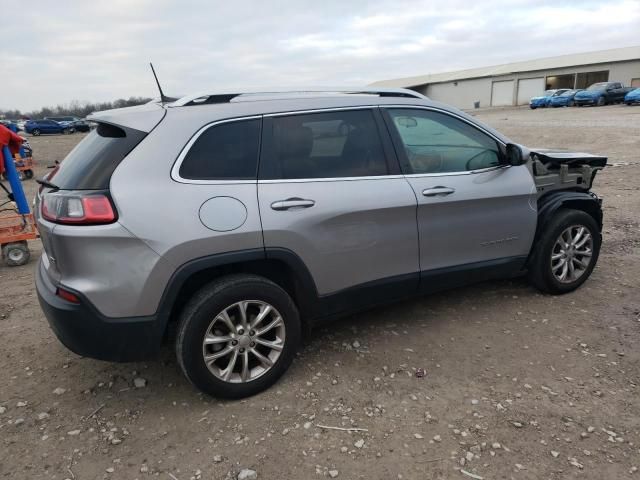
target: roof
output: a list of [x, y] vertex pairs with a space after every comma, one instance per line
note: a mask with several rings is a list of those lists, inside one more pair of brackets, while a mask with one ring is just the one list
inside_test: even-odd
[[406, 88], [420, 85], [452, 81], [510, 74], [515, 73], [585, 65], [633, 60], [640, 60], [640, 46], [628, 47], [543, 58], [513, 63], [448, 72], [408, 77], [378, 81], [371, 84], [373, 86], [385, 87]]

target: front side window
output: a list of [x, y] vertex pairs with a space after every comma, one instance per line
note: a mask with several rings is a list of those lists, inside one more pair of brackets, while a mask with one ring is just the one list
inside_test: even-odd
[[201, 134], [193, 144], [184, 158], [179, 170], [179, 176], [185, 179], [210, 180], [247, 180], [256, 179], [258, 159], [261, 122], [261, 119], [249, 119], [213, 125]]
[[270, 138], [265, 143], [260, 169], [260, 179], [293, 179], [334, 178], [387, 175], [388, 170], [384, 151], [372, 110], [344, 110], [337, 111], [274, 117], [270, 119], [270, 132], [264, 132]]
[[405, 157], [401, 160], [403, 172], [407, 174], [417, 174], [463, 172], [497, 166], [501, 164], [501, 154], [497, 142], [486, 134], [463, 121], [446, 114], [426, 110], [408, 109], [389, 109], [388, 112], [403, 144]]

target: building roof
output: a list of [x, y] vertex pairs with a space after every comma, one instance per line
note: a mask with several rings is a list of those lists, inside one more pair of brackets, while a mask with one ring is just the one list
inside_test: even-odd
[[455, 71], [385, 80], [375, 82], [370, 85], [384, 87], [397, 87], [406, 88], [421, 85], [476, 78], [511, 74], [515, 73], [593, 64], [617, 62], [640, 59], [640, 46], [628, 47], [543, 58], [513, 63]]

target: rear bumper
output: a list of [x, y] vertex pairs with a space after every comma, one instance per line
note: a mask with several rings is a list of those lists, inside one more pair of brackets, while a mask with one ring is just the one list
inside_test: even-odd
[[51, 283], [43, 269], [41, 259], [36, 267], [36, 289], [40, 305], [53, 331], [61, 342], [70, 350], [80, 355], [101, 360], [122, 362], [143, 360], [157, 355], [161, 347], [163, 333], [162, 322], [157, 322], [155, 316], [124, 318], [111, 318], [101, 315], [85, 297], [75, 292], [82, 301], [78, 304], [65, 301], [56, 295], [56, 286]]
[[574, 98], [574, 103], [578, 105], [593, 105], [597, 104], [597, 99], [582, 99]]

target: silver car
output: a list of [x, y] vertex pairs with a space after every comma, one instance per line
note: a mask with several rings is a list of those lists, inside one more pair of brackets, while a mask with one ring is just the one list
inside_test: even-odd
[[52, 328], [63, 344], [80, 355], [114, 361], [140, 360], [156, 355], [165, 339], [173, 340], [179, 364], [192, 384], [213, 396], [237, 398], [254, 394], [272, 385], [290, 365], [305, 330], [352, 311], [469, 283], [526, 274], [537, 288], [552, 295], [569, 292], [580, 286], [594, 270], [601, 244], [602, 212], [600, 199], [589, 191], [597, 171], [607, 164], [604, 156], [526, 149], [468, 115], [409, 90], [385, 89], [334, 90], [330, 91], [215, 93], [97, 113], [89, 118], [98, 125], [42, 183], [37, 199], [37, 219], [44, 247], [35, 277], [40, 303]]

